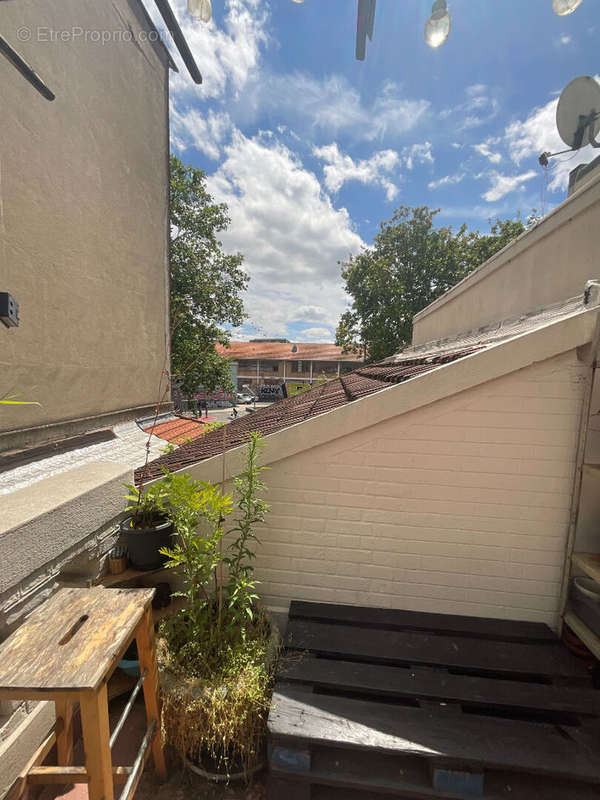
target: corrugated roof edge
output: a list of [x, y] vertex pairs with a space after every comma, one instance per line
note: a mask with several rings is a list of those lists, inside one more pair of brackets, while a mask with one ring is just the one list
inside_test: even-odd
[[585, 293], [541, 308], [536, 310], [516, 315], [452, 336], [432, 340], [416, 345], [411, 345], [399, 353], [385, 359], [385, 363], [394, 363], [400, 358], [425, 353], [430, 354], [450, 351], [459, 346], [465, 347], [474, 342], [480, 342], [497, 343], [504, 339], [510, 338], [546, 324], [550, 324], [577, 313], [586, 310]]

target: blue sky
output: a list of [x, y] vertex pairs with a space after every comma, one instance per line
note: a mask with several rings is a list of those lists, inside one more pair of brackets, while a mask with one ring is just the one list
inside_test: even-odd
[[[338, 263], [371, 243], [380, 221], [389, 219], [398, 205], [440, 207], [439, 224], [489, 229], [489, 218], [526, 216], [534, 209], [546, 213], [565, 198], [568, 172], [578, 163], [590, 160], [589, 147], [574, 159], [558, 158], [547, 173], [536, 162], [541, 151], [564, 149], [556, 131], [554, 117], [559, 92], [574, 76], [598, 73], [597, 41], [600, 30], [597, 0], [585, 0], [573, 14], [560, 18], [552, 12], [552, 0], [448, 0], [453, 26], [448, 42], [435, 51], [425, 44], [422, 30], [432, 8], [426, 0], [378, 0], [373, 42], [368, 43], [365, 62], [354, 60], [357, 0], [270, 0], [213, 0], [213, 20], [207, 25], [190, 18], [184, 0], [171, 1], [205, 80], [202, 86], [194, 86], [184, 70], [171, 76], [171, 138], [173, 151], [184, 161], [206, 170], [210, 192], [229, 206], [232, 223], [222, 242], [227, 250], [244, 252], [250, 283], [245, 302], [250, 321], [234, 337], [283, 336], [300, 341], [333, 341], [336, 322], [347, 304]], [[156, 17], [151, 0], [145, 0], [148, 10]]]

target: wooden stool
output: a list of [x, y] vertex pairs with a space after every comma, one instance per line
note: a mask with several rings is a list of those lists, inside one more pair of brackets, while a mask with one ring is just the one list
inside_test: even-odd
[[[120, 797], [125, 800], [133, 795], [148, 756], [152, 752], [155, 769], [161, 779], [167, 779], [160, 729], [160, 710], [153, 622], [151, 605], [154, 589], [128, 590], [98, 588], [88, 589], [63, 589], [34, 611], [25, 623], [0, 646], [0, 699], [54, 700], [56, 709], [56, 727], [30, 764], [22, 784], [57, 783], [88, 783], [89, 800], [114, 800], [113, 780], [126, 783]], [[141, 676], [111, 736], [109, 728], [107, 681], [135, 637], [137, 645]], [[142, 685], [144, 694], [148, 728], [132, 767], [112, 767], [111, 749]], [[85, 767], [73, 767], [73, 705], [79, 701], [85, 754]], [[58, 767], [38, 766], [56, 740]]]

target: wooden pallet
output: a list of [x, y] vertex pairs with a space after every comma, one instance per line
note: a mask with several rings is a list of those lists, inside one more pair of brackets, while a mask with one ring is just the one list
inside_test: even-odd
[[543, 798], [547, 800], [600, 800], [600, 693], [592, 688], [586, 667], [570, 654], [547, 626], [541, 624], [300, 602], [291, 603], [286, 638], [286, 652], [277, 682], [269, 722], [269, 800], [349, 800], [382, 797], [456, 800], [475, 797], [491, 800]]

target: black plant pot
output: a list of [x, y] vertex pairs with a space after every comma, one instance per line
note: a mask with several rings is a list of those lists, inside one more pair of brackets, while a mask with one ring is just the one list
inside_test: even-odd
[[124, 534], [131, 564], [134, 568], [147, 571], [157, 569], [164, 565], [166, 558], [159, 553], [160, 548], [171, 546], [171, 535], [173, 531], [173, 524], [169, 520], [158, 523], [154, 526], [142, 529], [131, 527], [133, 519], [130, 515], [120, 523], [120, 530]]

